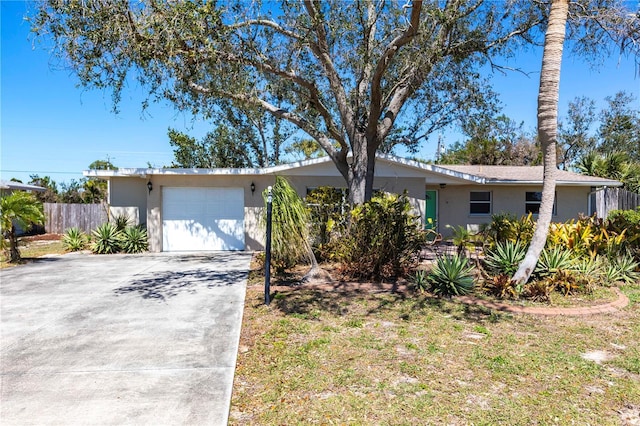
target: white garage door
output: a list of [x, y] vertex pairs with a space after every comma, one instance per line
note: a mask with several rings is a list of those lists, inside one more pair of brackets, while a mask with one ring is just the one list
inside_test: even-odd
[[245, 246], [244, 235], [244, 190], [240, 188], [188, 188], [166, 187], [163, 190], [162, 214], [163, 220], [163, 251], [198, 251], [221, 250], [244, 250]]

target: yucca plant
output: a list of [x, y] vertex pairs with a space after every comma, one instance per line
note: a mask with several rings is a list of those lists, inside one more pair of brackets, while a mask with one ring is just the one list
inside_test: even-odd
[[560, 271], [572, 270], [574, 263], [571, 252], [560, 247], [555, 247], [550, 249], [545, 249], [541, 252], [539, 260], [534, 272], [536, 274], [540, 277], [546, 277], [555, 275]]
[[465, 257], [458, 255], [439, 257], [427, 277], [431, 285], [431, 290], [434, 294], [447, 297], [468, 294], [472, 292], [475, 284], [473, 272], [473, 267], [469, 265], [468, 261]]
[[114, 217], [112, 222], [115, 226], [117, 230], [122, 232], [123, 231], [128, 228], [130, 223], [130, 219], [128, 215], [126, 214], [120, 214]]
[[427, 271], [423, 270], [416, 270], [414, 274], [411, 278], [411, 283], [414, 289], [423, 292], [427, 290], [429, 286], [429, 281], [427, 278]]
[[80, 251], [85, 249], [88, 243], [89, 237], [77, 227], [73, 227], [66, 230], [62, 238], [62, 242], [64, 249], [72, 252], [76, 251]]
[[505, 241], [497, 244], [493, 250], [490, 250], [485, 258], [485, 264], [490, 271], [495, 274], [504, 274], [512, 277], [516, 271], [520, 263], [524, 258], [526, 253], [527, 247], [520, 244], [520, 242]]
[[635, 283], [640, 279], [640, 273], [637, 272], [639, 268], [639, 264], [634, 260], [632, 256], [625, 254], [626, 255], [619, 256], [611, 260], [608, 268], [607, 269], [607, 279], [612, 283], [616, 282]]
[[139, 226], [135, 226], [126, 228], [122, 233], [121, 238], [121, 249], [126, 253], [140, 253], [146, 251], [148, 247], [148, 242], [147, 231], [143, 228]]
[[104, 223], [92, 231], [93, 238], [93, 242], [91, 246], [92, 251], [97, 254], [105, 254], [116, 253], [120, 250], [121, 244], [121, 233], [113, 223]]

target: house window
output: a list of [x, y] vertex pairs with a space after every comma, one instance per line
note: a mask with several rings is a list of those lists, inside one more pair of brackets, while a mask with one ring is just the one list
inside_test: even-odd
[[491, 214], [491, 191], [478, 191], [476, 192], [470, 192], [470, 215], [487, 215]]
[[[542, 192], [525, 192], [525, 214], [539, 214], [542, 197]], [[554, 197], [553, 215], [557, 215], [557, 206], [556, 201], [557, 197]]]

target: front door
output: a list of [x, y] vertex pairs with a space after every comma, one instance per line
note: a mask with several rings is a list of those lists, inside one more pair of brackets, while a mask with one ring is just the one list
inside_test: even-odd
[[425, 229], [436, 229], [437, 213], [437, 190], [427, 190], [425, 197]]

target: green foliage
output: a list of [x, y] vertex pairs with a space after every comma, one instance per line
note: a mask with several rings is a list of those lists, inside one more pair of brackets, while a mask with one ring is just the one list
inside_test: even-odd
[[148, 248], [148, 238], [146, 229], [139, 226], [126, 227], [121, 235], [121, 250], [126, 253], [138, 253], [145, 252]]
[[411, 279], [411, 284], [414, 289], [418, 291], [422, 292], [427, 291], [430, 285], [428, 278], [427, 271], [423, 270], [416, 270]]
[[89, 240], [88, 236], [77, 227], [73, 227], [66, 230], [62, 238], [62, 243], [65, 250], [72, 251], [79, 251], [83, 250], [87, 247]]
[[[310, 221], [309, 213], [303, 201], [285, 177], [277, 176], [272, 189], [272, 244], [271, 263], [277, 271], [281, 272], [296, 265], [300, 262], [310, 262], [313, 255], [310, 249], [309, 225]], [[266, 204], [267, 191], [265, 190], [262, 194]], [[266, 209], [263, 218], [263, 223], [266, 223]]]
[[499, 243], [508, 241], [515, 242], [520, 242], [524, 245], [528, 245], [531, 241], [535, 228], [535, 223], [532, 218], [531, 213], [518, 219], [514, 215], [506, 213], [496, 214], [492, 216], [492, 221], [484, 231], [484, 235], [487, 240], [487, 245], [493, 247]]
[[457, 247], [457, 251], [458, 255], [465, 255], [467, 250], [471, 250], [475, 248], [477, 239], [477, 235], [468, 229], [464, 226], [460, 225], [453, 227], [447, 224], [447, 227], [452, 229], [452, 238], [453, 244]]
[[[18, 248], [15, 224], [26, 230], [32, 225], [43, 225], [45, 220], [42, 203], [38, 201], [34, 195], [23, 191], [15, 191], [9, 195], [3, 196], [0, 200], [0, 227], [2, 234], [0, 237], [0, 244], [4, 250], [8, 251], [8, 257], [12, 263], [20, 260], [20, 253]], [[4, 240], [8, 238], [8, 242]]]
[[434, 294], [442, 296], [453, 296], [469, 294], [473, 291], [475, 285], [473, 272], [473, 268], [465, 257], [457, 255], [449, 256], [439, 257], [427, 277], [431, 285], [431, 290]]
[[623, 248], [633, 254], [636, 260], [640, 261], [640, 206], [634, 210], [615, 210], [610, 212], [607, 218], [607, 229], [612, 233], [616, 235], [626, 235], [622, 243]]
[[344, 192], [338, 188], [326, 187], [317, 188], [308, 193], [305, 200], [310, 214], [311, 226], [310, 232], [314, 247], [317, 251], [322, 259], [330, 259], [333, 246], [331, 243], [332, 239], [338, 238], [341, 233], [345, 231], [345, 213], [348, 209]]
[[526, 254], [527, 247], [520, 244], [519, 241], [513, 242], [509, 240], [497, 244], [496, 247], [488, 252], [485, 258], [485, 264], [488, 270], [495, 274], [503, 274], [511, 277], [517, 270], [521, 261], [523, 260]]
[[608, 282], [614, 284], [618, 282], [630, 283], [634, 283], [640, 280], [640, 275], [639, 271], [640, 267], [639, 263], [634, 260], [630, 255], [623, 255], [610, 259], [605, 269], [605, 276]]
[[541, 253], [537, 264], [534, 273], [541, 277], [547, 277], [552, 276], [561, 271], [571, 270], [574, 264], [573, 259], [573, 254], [572, 252], [561, 247], [555, 247], [550, 249], [545, 248]]
[[104, 223], [92, 231], [93, 241], [91, 245], [91, 250], [97, 254], [107, 254], [116, 253], [121, 250], [122, 236], [122, 231], [117, 229], [116, 225], [109, 223]]
[[343, 273], [354, 278], [386, 279], [403, 275], [416, 266], [421, 248], [424, 244], [424, 235], [421, 222], [419, 217], [411, 213], [412, 209], [406, 194], [400, 195], [388, 194], [374, 197], [368, 202], [355, 208], [351, 212], [351, 220], [347, 232], [336, 242], [335, 259], [342, 262]]
[[130, 219], [128, 215], [126, 214], [120, 214], [113, 218], [112, 222], [117, 230], [117, 231], [121, 232], [128, 228], [130, 223]]

